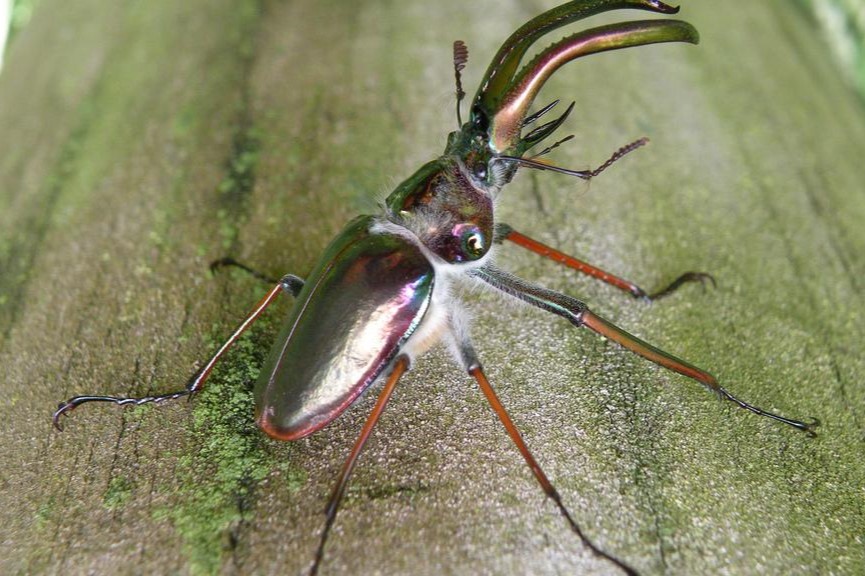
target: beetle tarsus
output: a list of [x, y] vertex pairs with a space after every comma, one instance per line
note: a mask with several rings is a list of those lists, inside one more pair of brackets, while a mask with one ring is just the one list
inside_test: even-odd
[[60, 402], [58, 406], [52, 417], [53, 426], [58, 430], [56, 431], [62, 432], [63, 428], [60, 422], [60, 417], [63, 416], [68, 417], [67, 412], [72, 410], [75, 407], [66, 402]]
[[562, 514], [566, 519], [572, 531], [578, 535], [582, 542], [593, 554], [614, 564], [630, 576], [639, 576], [638, 572], [628, 564], [603, 550], [594, 544], [585, 534], [579, 526], [573, 519], [570, 513], [564, 505], [558, 492], [553, 489], [553, 492], [549, 495], [554, 501]]
[[216, 273], [220, 268], [227, 267], [235, 267], [246, 272], [255, 278], [271, 284], [280, 284], [285, 292], [295, 297], [298, 295], [304, 284], [304, 279], [292, 274], [287, 274], [278, 279], [267, 274], [254, 269], [230, 257], [225, 257], [214, 261], [209, 266], [211, 273]]
[[816, 418], [810, 416], [807, 422], [788, 418], [763, 409], [743, 401], [732, 394], [722, 387], [718, 386], [716, 390], [723, 399], [731, 401], [738, 406], [755, 414], [769, 418], [788, 425], [805, 433], [810, 437], [815, 438], [817, 435], [815, 428], [820, 426], [820, 421]]
[[144, 404], [153, 403], [158, 404], [170, 400], [174, 400], [192, 394], [193, 390], [185, 389], [184, 390], [158, 395], [139, 397], [88, 396], [76, 396], [60, 403], [53, 415], [52, 419], [56, 428], [61, 432], [63, 427], [59, 425], [59, 419], [61, 415], [66, 416], [74, 409], [83, 404], [93, 402], [107, 402], [116, 404], [120, 406], [130, 405], [139, 406]]
[[808, 436], [815, 439], [818, 435], [815, 429], [822, 425], [822, 421], [815, 417], [808, 417], [807, 421], [803, 422], [804, 426], [803, 430]]
[[703, 272], [688, 271], [682, 274], [667, 286], [651, 294], [634, 295], [640, 298], [645, 298], [652, 302], [666, 297], [677, 291], [682, 286], [689, 283], [700, 283], [705, 292], [707, 283], [711, 284], [713, 288], [717, 289], [717, 283], [713, 275]]
[[267, 283], [272, 284], [280, 282], [280, 279], [254, 269], [238, 261], [231, 257], [223, 257], [210, 263], [209, 268], [212, 273], [216, 273], [220, 268], [229, 267], [234, 267], [242, 270], [254, 277]]

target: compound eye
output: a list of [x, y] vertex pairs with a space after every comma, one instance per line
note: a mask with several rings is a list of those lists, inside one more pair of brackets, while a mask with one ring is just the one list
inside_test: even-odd
[[476, 129], [480, 132], [486, 132], [489, 127], [489, 120], [487, 116], [480, 107], [476, 105], [472, 108], [471, 120], [474, 127]]
[[485, 254], [487, 249], [485, 238], [483, 234], [475, 228], [465, 231], [462, 235], [461, 240], [463, 252], [472, 260], [476, 260]]
[[474, 167], [472, 171], [475, 178], [480, 181], [485, 181], [487, 177], [487, 167], [485, 163], [480, 163]]

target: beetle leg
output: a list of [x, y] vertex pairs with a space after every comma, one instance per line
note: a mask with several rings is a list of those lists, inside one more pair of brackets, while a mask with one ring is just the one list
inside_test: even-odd
[[60, 416], [65, 415], [80, 405], [90, 402], [109, 402], [121, 405], [139, 405], [151, 403], [158, 403], [192, 395], [201, 389], [217, 362], [228, 349], [282, 292], [288, 291], [296, 295], [304, 283], [300, 278], [291, 275], [287, 275], [266, 294], [249, 315], [235, 330], [203, 367], [192, 376], [183, 390], [153, 396], [133, 397], [95, 396], [90, 395], [73, 397], [59, 404], [53, 415], [53, 424], [59, 430], [63, 431], [59, 421]]
[[509, 225], [503, 223], [496, 225], [495, 236], [497, 242], [508, 240], [530, 251], [597, 279], [630, 294], [636, 298], [652, 301], [657, 300], [670, 295], [683, 285], [692, 282], [698, 282], [705, 287], [707, 281], [714, 287], [718, 286], [713, 276], [707, 273], [690, 271], [682, 274], [667, 286], [652, 293], [647, 292], [636, 284], [546, 245], [515, 230]]
[[345, 462], [332, 492], [325, 512], [326, 519], [314, 561], [310, 571], [310, 576], [317, 574], [324, 552], [324, 548], [331, 528], [337, 515], [339, 506], [345, 494], [348, 482], [357, 459], [386, 406], [400, 378], [409, 367], [409, 359], [404, 355], [397, 358], [375, 405], [367, 419], [356, 442]]
[[572, 297], [534, 285], [491, 266], [487, 266], [471, 271], [472, 275], [477, 277], [503, 292], [535, 306], [566, 318], [578, 327], [584, 326], [637, 354], [665, 368], [693, 379], [702, 384], [722, 398], [758, 415], [767, 417], [791, 426], [805, 432], [810, 436], [816, 436], [814, 429], [820, 422], [815, 419], [805, 422], [788, 418], [762, 409], [741, 400], [719, 385], [715, 377], [699, 368], [643, 341], [590, 311], [584, 303]]
[[269, 284], [273, 284], [277, 283], [281, 284], [285, 291], [295, 297], [298, 295], [304, 283], [303, 279], [291, 274], [287, 274], [279, 279], [262, 272], [256, 270], [230, 257], [224, 257], [212, 262], [209, 266], [212, 273], [223, 267], [236, 267], [248, 273], [254, 277]]
[[570, 514], [557, 491], [533, 456], [518, 430], [488, 380], [472, 346], [464, 332], [452, 330], [455, 338], [457, 333], [463, 334], [461, 341], [456, 343], [463, 364], [469, 375], [476, 380], [490, 405], [505, 428], [511, 439], [521, 454], [545, 493], [555, 504], [572, 529], [578, 536], [584, 545], [591, 550], [594, 554], [611, 562], [628, 574], [634, 576], [638, 574], [635, 569], [596, 546], [586, 535]]

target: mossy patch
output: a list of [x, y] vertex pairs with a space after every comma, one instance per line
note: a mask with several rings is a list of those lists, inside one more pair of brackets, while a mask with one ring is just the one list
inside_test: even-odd
[[[183, 481], [182, 506], [168, 510], [161, 510], [155, 515], [170, 519], [183, 540], [191, 574], [207, 574], [216, 572], [222, 564], [223, 555], [237, 545], [240, 528], [251, 519], [255, 486], [276, 468], [287, 471], [293, 486], [302, 484], [303, 475], [293, 471], [288, 463], [274, 460], [265, 449], [265, 438], [256, 427], [253, 418], [253, 401], [251, 389], [268, 348], [269, 336], [272, 332], [269, 321], [263, 318], [237, 342], [218, 366], [205, 389], [194, 401], [192, 429], [195, 449], [179, 460], [179, 474]], [[213, 342], [219, 342], [224, 336], [225, 328], [215, 328]]]
[[253, 189], [255, 181], [255, 171], [259, 158], [260, 139], [254, 127], [244, 125], [235, 135], [233, 145], [233, 152], [227, 163], [225, 176], [218, 187], [221, 208], [217, 213], [220, 235], [222, 239], [222, 247], [227, 250], [233, 246], [237, 238], [240, 224], [245, 216], [245, 201]]
[[130, 479], [120, 476], [112, 478], [106, 491], [103, 497], [103, 505], [108, 510], [115, 510], [121, 508], [129, 499], [134, 489], [134, 484]]

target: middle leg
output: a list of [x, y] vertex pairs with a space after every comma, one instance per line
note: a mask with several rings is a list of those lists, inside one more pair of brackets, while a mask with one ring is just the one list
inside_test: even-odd
[[805, 432], [810, 436], [816, 436], [814, 429], [820, 422], [814, 418], [806, 422], [785, 417], [765, 410], [740, 399], [721, 387], [713, 375], [640, 339], [590, 311], [584, 303], [574, 298], [530, 283], [490, 266], [474, 270], [471, 274], [503, 292], [539, 308], [546, 310], [569, 320], [577, 327], [586, 327], [631, 351], [665, 368], [693, 379], [700, 383], [723, 398], [751, 412], [783, 423]]

